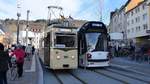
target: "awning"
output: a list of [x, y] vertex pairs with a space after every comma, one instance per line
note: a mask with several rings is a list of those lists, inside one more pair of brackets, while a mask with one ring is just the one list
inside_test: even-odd
[[110, 39], [113, 40], [123, 40], [123, 33], [115, 32], [116, 33], [112, 33], [108, 34], [110, 35]]

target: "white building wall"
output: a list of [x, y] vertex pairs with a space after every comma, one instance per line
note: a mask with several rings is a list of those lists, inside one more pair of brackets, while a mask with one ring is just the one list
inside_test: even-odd
[[127, 36], [126, 31], [126, 26], [127, 26], [126, 22], [126, 18], [125, 7], [124, 9], [122, 5], [122, 9], [121, 7], [120, 9], [115, 11], [115, 14], [113, 14], [112, 18], [111, 18], [109, 26], [110, 28], [110, 33], [123, 33], [123, 38], [125, 41], [127, 37], [126, 34]]
[[[127, 38], [129, 39], [133, 39], [137, 37], [140, 37], [148, 35], [146, 32], [147, 29], [148, 31], [149, 27], [149, 11], [148, 6], [146, 6], [145, 2], [141, 4], [132, 10], [128, 12], [127, 13]], [[144, 25], [147, 24], [147, 28], [144, 28], [143, 24]], [[143, 10], [143, 6], [144, 4], [145, 8]]]

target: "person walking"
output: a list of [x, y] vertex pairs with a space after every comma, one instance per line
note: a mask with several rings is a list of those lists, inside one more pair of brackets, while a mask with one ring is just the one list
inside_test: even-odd
[[30, 58], [32, 54], [32, 48], [31, 44], [28, 44], [28, 46], [26, 46], [25, 51], [26, 54], [29, 61], [30, 61]]
[[32, 55], [34, 55], [35, 49], [34, 45], [33, 47], [32, 45]]
[[25, 51], [23, 50], [21, 45], [18, 45], [14, 51], [13, 54], [14, 55], [16, 56], [16, 60], [17, 66], [18, 77], [22, 77], [23, 71], [23, 67], [25, 54]]
[[0, 44], [0, 84], [7, 84], [7, 73], [9, 61], [9, 57], [8, 53], [4, 51], [4, 46], [1, 42]]

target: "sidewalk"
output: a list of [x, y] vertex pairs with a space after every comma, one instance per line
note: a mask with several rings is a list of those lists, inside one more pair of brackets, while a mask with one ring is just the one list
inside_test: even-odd
[[38, 73], [36, 69], [37, 69], [36, 65], [37, 67], [37, 56], [33, 55], [35, 56], [32, 56], [32, 60], [30, 61], [26, 60], [26, 59], [25, 57], [24, 68], [23, 76], [21, 78], [17, 78], [14, 80], [10, 80], [9, 77], [9, 72], [7, 77], [8, 79], [8, 84], [37, 84], [37, 77]]
[[126, 57], [116, 57], [112, 59], [110, 65], [113, 67], [115, 67], [128, 70], [132, 71], [146, 74], [150, 74], [150, 64], [146, 62], [138, 62], [134, 60], [129, 59]]

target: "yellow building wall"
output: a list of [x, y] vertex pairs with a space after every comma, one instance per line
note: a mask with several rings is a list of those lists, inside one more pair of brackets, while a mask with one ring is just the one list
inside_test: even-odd
[[126, 12], [130, 11], [131, 10], [136, 7], [139, 3], [145, 1], [143, 0], [131, 0], [126, 7]]

